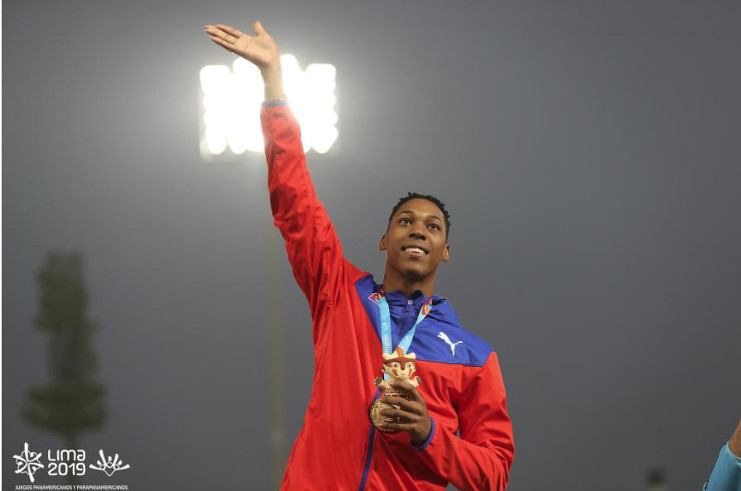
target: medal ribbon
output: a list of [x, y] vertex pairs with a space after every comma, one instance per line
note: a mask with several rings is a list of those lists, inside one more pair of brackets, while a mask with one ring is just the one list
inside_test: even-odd
[[[381, 289], [379, 296], [378, 302], [380, 313], [382, 346], [384, 353], [389, 354], [393, 352], [392, 342], [390, 309], [384, 293]], [[401, 347], [406, 354], [415, 334], [417, 327], [422, 320], [428, 315], [432, 308], [431, 298], [423, 304], [418, 315], [414, 325], [399, 342], [398, 347]], [[389, 375], [384, 373], [384, 379], [388, 379]]]

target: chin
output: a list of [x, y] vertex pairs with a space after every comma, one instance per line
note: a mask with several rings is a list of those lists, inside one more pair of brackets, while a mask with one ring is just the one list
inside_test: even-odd
[[424, 279], [429, 276], [431, 272], [422, 270], [421, 268], [403, 268], [402, 271], [404, 278], [414, 281], [420, 281]]

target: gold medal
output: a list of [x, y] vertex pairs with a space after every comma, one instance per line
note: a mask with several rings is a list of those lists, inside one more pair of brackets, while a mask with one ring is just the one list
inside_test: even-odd
[[393, 407], [380, 401], [381, 397], [378, 398], [372, 405], [369, 412], [369, 416], [373, 425], [379, 430], [388, 433], [393, 433], [397, 431], [383, 428], [381, 426], [384, 422], [389, 422], [390, 418], [385, 417], [380, 414], [381, 410], [386, 408]]
[[400, 410], [400, 406], [386, 404], [380, 400], [385, 396], [407, 397], [406, 395], [390, 386], [389, 383], [392, 380], [408, 383], [414, 387], [418, 386], [420, 382], [419, 377], [411, 377], [415, 370], [415, 365], [416, 355], [413, 353], [406, 354], [401, 347], [397, 347], [393, 354], [389, 354], [383, 353], [383, 361], [382, 370], [385, 375], [388, 375], [388, 379], [378, 378], [374, 379], [374, 384], [383, 390], [379, 396], [370, 407], [369, 412], [369, 417], [373, 425], [381, 431], [388, 433], [393, 433], [398, 430], [393, 430], [385, 429], [380, 426], [384, 423], [394, 422], [401, 423], [393, 418], [386, 417], [380, 414], [381, 410], [393, 407]]

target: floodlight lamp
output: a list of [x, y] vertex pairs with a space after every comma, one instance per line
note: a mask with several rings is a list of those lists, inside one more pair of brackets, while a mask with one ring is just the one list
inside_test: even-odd
[[[264, 84], [259, 70], [256, 66], [242, 58], [237, 58], [230, 67], [225, 65], [207, 65], [200, 70], [201, 99], [201, 154], [205, 161], [218, 156], [241, 155], [247, 152], [264, 152], [264, 145], [259, 118], [259, 111], [263, 100]], [[335, 88], [336, 70], [332, 64], [309, 64], [304, 72], [294, 55], [284, 54], [281, 58], [284, 86], [292, 110], [302, 128], [302, 142], [305, 152], [327, 153], [338, 138]]]

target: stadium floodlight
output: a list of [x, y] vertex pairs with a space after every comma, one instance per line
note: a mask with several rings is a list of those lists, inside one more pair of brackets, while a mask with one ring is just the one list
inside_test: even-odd
[[[204, 160], [210, 160], [218, 156], [239, 155], [249, 152], [264, 152], [264, 147], [259, 118], [259, 110], [264, 97], [264, 86], [259, 69], [241, 57], [233, 62], [231, 69], [225, 65], [207, 65], [200, 70], [201, 99], [200, 150]], [[311, 64], [303, 72], [297, 60], [293, 55], [286, 54], [281, 56], [285, 91], [292, 109], [301, 126], [304, 151], [328, 152], [338, 137], [335, 86], [336, 68], [329, 64]]]

